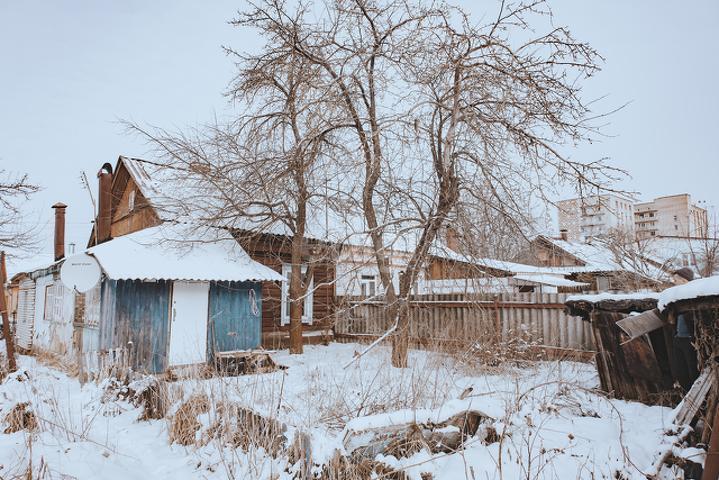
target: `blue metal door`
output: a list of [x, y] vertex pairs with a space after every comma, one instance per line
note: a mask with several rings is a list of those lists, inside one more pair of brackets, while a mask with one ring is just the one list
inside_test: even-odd
[[209, 312], [208, 355], [211, 360], [212, 352], [223, 352], [254, 349], [259, 347], [261, 342], [261, 285], [256, 282], [212, 282], [210, 286], [209, 303]]

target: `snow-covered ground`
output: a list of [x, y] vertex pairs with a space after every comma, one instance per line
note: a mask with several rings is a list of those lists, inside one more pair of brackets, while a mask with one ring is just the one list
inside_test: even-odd
[[[664, 434], [669, 429], [670, 409], [608, 399], [592, 391], [599, 385], [593, 365], [569, 362], [541, 362], [490, 370], [458, 356], [412, 351], [408, 370], [389, 367], [389, 348], [378, 347], [347, 368], [342, 367], [363, 346], [352, 344], [306, 347], [304, 356], [292, 356], [280, 351], [272, 356], [288, 370], [250, 376], [184, 380], [169, 384], [168, 395], [174, 405], [167, 417], [191, 394], [206, 393], [212, 405], [234, 401], [287, 424], [288, 445], [298, 430], [309, 436], [314, 464], [326, 464], [337, 448], [341, 452], [348, 421], [353, 428], [427, 416], [428, 408], [435, 412], [458, 407], [458, 398], [465, 392], [462, 404], [495, 418], [493, 425], [502, 441], [485, 445], [479, 438], [467, 440], [464, 451], [452, 454], [421, 451], [407, 458], [379, 457], [389, 468], [401, 469], [415, 480], [430, 472], [433, 479], [601, 479], [643, 479], [660, 453], [673, 438]], [[77, 379], [39, 363], [34, 357], [20, 356], [20, 369], [0, 384], [0, 421], [18, 402], [30, 402], [40, 424], [36, 432], [0, 433], [0, 479], [20, 477], [31, 467], [35, 478], [125, 479], [168, 478], [253, 478], [292, 479], [299, 467], [290, 467], [285, 453], [274, 458], [259, 447], [231, 448], [219, 440], [199, 441], [212, 420], [213, 411], [199, 416], [198, 445], [184, 446], [169, 443], [169, 419], [138, 421], [142, 410], [125, 401], [103, 398], [104, 387], [93, 382], [81, 386]], [[668, 470], [663, 478], [675, 478]]]

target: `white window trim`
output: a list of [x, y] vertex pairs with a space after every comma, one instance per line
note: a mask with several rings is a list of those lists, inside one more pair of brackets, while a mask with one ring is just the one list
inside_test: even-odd
[[[291, 264], [282, 264], [282, 274], [286, 281], [282, 282], [281, 309], [281, 325], [287, 325], [290, 323], [289, 310], [287, 302], [289, 294], [289, 276], [291, 272]], [[302, 323], [311, 325], [313, 321], [313, 278], [311, 278], [304, 301], [304, 305], [302, 319]], [[303, 276], [307, 271], [308, 266], [304, 263], [301, 268]]]
[[[377, 294], [379, 287], [376, 275], [372, 275], [360, 274], [359, 281], [360, 296], [373, 297]], [[366, 292], [363, 292], [363, 287], [365, 287]], [[370, 278], [362, 278], [364, 277], [372, 277]], [[370, 289], [370, 285], [373, 287]]]

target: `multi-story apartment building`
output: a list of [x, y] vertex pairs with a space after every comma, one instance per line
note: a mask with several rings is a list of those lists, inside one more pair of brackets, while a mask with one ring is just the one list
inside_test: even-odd
[[690, 194], [679, 194], [659, 197], [651, 201], [636, 204], [634, 214], [636, 236], [640, 239], [663, 236], [698, 237], [703, 238], [707, 236], [708, 230], [708, 219], [707, 210], [693, 203]]
[[583, 198], [570, 199], [557, 202], [558, 212], [559, 228], [569, 241], [585, 241], [594, 236], [605, 235], [613, 231], [619, 231], [628, 235], [634, 235], [635, 222], [634, 205], [634, 200], [626, 196], [615, 194], [604, 194]]

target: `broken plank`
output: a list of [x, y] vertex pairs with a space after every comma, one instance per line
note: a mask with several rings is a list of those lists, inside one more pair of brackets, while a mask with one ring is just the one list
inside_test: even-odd
[[709, 391], [715, 387], [716, 380], [715, 369], [714, 365], [704, 369], [695, 381], [687, 394], [677, 408], [677, 413], [673, 423], [677, 425], [687, 425], [691, 423], [705, 399]]

